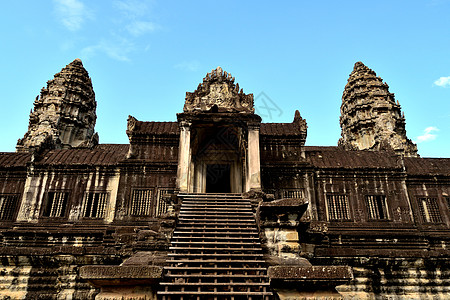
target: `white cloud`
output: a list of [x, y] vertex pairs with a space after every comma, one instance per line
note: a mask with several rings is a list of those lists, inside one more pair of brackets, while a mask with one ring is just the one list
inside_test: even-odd
[[199, 62], [194, 60], [195, 61], [184, 61], [174, 66], [174, 68], [186, 71], [194, 72], [198, 70], [200, 66]]
[[434, 85], [442, 87], [450, 87], [450, 76], [448, 77], [441, 77], [437, 80], [434, 83]]
[[126, 26], [126, 28], [132, 35], [137, 37], [146, 33], [154, 31], [158, 29], [158, 25], [155, 24], [151, 22], [139, 21], [135, 21]]
[[98, 44], [86, 47], [82, 49], [81, 54], [83, 58], [87, 59], [96, 55], [99, 53], [102, 53], [113, 59], [120, 61], [130, 61], [129, 54], [135, 49], [134, 45], [131, 41], [124, 39], [112, 41], [105, 40], [101, 40]]
[[[93, 41], [81, 50], [81, 58], [88, 59], [98, 55], [102, 55], [118, 61], [131, 61], [133, 53], [137, 51], [148, 51], [149, 45], [142, 45], [142, 36], [160, 29], [159, 25], [149, 20], [150, 10], [153, 0], [113, 0], [112, 5], [116, 12], [115, 17], [111, 19], [111, 26], [108, 33], [103, 35], [100, 40]], [[53, 0], [56, 1], [82, 1], [80, 0]]]
[[121, 11], [125, 15], [130, 18], [134, 18], [144, 16], [147, 12], [149, 8], [148, 6], [149, 2], [149, 1], [127, 0], [118, 0], [113, 3], [114, 7]]
[[55, 12], [60, 22], [68, 29], [72, 31], [77, 31], [81, 28], [86, 18], [90, 17], [90, 14], [83, 3], [78, 0], [54, 0], [55, 8]]
[[428, 127], [424, 130], [424, 134], [420, 136], [417, 137], [415, 143], [418, 143], [431, 141], [436, 139], [437, 135], [437, 134], [434, 133], [440, 130], [439, 129], [435, 127], [432, 126]]

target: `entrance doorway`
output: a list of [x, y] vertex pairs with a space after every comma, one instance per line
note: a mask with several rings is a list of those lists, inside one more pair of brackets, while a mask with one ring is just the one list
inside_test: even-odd
[[206, 169], [206, 193], [231, 193], [230, 174], [231, 165], [229, 164], [207, 164]]

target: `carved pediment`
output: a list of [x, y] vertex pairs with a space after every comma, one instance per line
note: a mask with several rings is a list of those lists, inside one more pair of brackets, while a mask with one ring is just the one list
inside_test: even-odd
[[235, 78], [228, 73], [223, 71], [219, 66], [218, 68], [207, 74], [203, 81], [193, 93], [187, 92], [184, 108], [184, 112], [204, 111], [233, 112], [245, 112], [252, 113], [254, 112], [253, 101], [253, 94], [244, 94], [243, 90], [239, 88], [239, 84], [234, 83]]

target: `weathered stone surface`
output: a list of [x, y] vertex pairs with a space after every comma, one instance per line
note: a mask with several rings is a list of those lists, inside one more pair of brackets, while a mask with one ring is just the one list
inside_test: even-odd
[[99, 280], [106, 281], [104, 280], [125, 279], [147, 279], [151, 281], [154, 280], [160, 280], [162, 275], [162, 267], [156, 266], [139, 266], [135, 265], [117, 266], [94, 266], [84, 266], [80, 268], [80, 274], [81, 278], [88, 280]]
[[161, 281], [163, 268], [156, 266], [123, 265], [121, 266], [85, 266], [80, 268], [80, 277], [85, 280], [100, 288], [100, 293], [94, 298], [97, 300], [107, 299], [128, 300], [151, 299], [156, 299], [157, 284]]
[[336, 286], [343, 284], [353, 279], [353, 274], [351, 268], [347, 266], [291, 266], [283, 265], [281, 266], [270, 266], [268, 269], [268, 275], [271, 280], [271, 285], [279, 299], [344, 299], [336, 290]]
[[357, 62], [349, 78], [344, 90], [342, 98], [341, 113], [340, 121], [342, 132], [339, 144], [348, 150], [381, 150], [392, 149], [399, 154], [413, 157], [417, 156], [417, 146], [408, 139], [406, 135], [404, 114], [402, 116], [399, 102], [395, 103], [394, 94], [389, 92], [389, 86], [383, 82], [381, 78], [376, 76], [375, 72], [367, 67], [361, 62]]
[[254, 112], [253, 101], [253, 94], [244, 94], [243, 89], [240, 89], [238, 83], [234, 83], [234, 77], [223, 71], [221, 67], [218, 67], [207, 74], [203, 81], [193, 93], [187, 92], [184, 108], [184, 112], [204, 111], [219, 112]]
[[353, 278], [352, 271], [350, 267], [346, 266], [312, 266], [308, 267], [290, 266], [270, 266], [268, 269], [268, 276], [272, 279], [282, 280], [297, 281], [329, 281], [345, 283]]
[[29, 149], [41, 150], [41, 148], [55, 148], [90, 147], [98, 143], [98, 135], [94, 132], [94, 128], [96, 120], [96, 102], [91, 80], [80, 59], [76, 59], [54, 76], [54, 79], [47, 82], [47, 87], [41, 90], [40, 96], [36, 97], [34, 104], [34, 109], [30, 114], [29, 127], [27, 132], [24, 137], [18, 141], [16, 148], [18, 152], [23, 152], [31, 150]]
[[[151, 265], [162, 266], [164, 265], [167, 258], [167, 252], [163, 251], [158, 252], [152, 251], [139, 251], [129, 258], [125, 260], [122, 264], [122, 266], [142, 266]], [[152, 242], [151, 240], [150, 243]]]

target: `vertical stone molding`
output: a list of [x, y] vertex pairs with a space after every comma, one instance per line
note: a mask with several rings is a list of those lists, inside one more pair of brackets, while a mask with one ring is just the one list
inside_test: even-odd
[[376, 73], [361, 62], [356, 62], [344, 90], [342, 99], [340, 123], [342, 136], [339, 141], [339, 145], [343, 146], [347, 150], [394, 150], [396, 153], [410, 157], [417, 157], [417, 146], [406, 136], [405, 119], [398, 101], [395, 101], [394, 94], [389, 92], [389, 87], [387, 83], [383, 83], [382, 78], [376, 76]]
[[247, 163], [246, 190], [248, 191], [252, 190], [259, 191], [261, 190], [261, 175], [260, 164], [259, 131], [259, 124], [249, 124], [248, 129], [248, 158]]
[[177, 171], [177, 187], [180, 192], [188, 192], [189, 182], [189, 171], [191, 160], [190, 134], [190, 123], [182, 121], [181, 120], [180, 124], [180, 133], [179, 154], [178, 159], [179, 159]]

